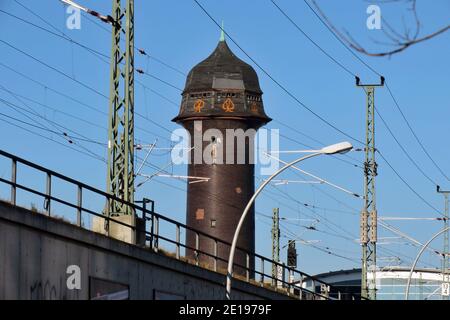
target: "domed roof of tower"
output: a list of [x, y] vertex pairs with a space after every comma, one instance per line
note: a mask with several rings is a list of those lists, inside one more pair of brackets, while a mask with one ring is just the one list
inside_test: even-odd
[[221, 40], [211, 55], [191, 69], [187, 77], [184, 92], [196, 92], [214, 89], [222, 90], [231, 89], [244, 90], [258, 94], [262, 94], [259, 84], [258, 77], [253, 67], [238, 58], [231, 50], [222, 36]]
[[193, 119], [206, 118], [231, 118], [252, 122], [255, 128], [272, 120], [265, 114], [261, 91], [257, 74], [251, 66], [238, 58], [229, 48], [222, 31], [222, 36], [215, 50], [204, 60], [191, 69], [187, 77], [185, 87], [182, 94], [182, 99], [179, 114], [171, 121], [180, 122], [189, 121]]

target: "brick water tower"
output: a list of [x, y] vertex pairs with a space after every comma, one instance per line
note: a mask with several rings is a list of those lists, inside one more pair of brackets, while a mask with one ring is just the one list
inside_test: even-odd
[[[180, 112], [173, 120], [189, 131], [191, 140], [190, 162], [188, 166], [188, 176], [210, 178], [206, 181], [187, 184], [187, 207], [186, 222], [188, 226], [225, 241], [231, 243], [239, 219], [247, 203], [254, 192], [254, 162], [253, 157], [254, 131], [271, 120], [264, 112], [261, 91], [257, 74], [251, 66], [238, 58], [229, 48], [222, 33], [220, 41], [211, 55], [195, 66], [188, 74], [182, 97]], [[238, 246], [252, 253], [255, 251], [255, 224], [254, 209], [252, 207], [241, 230]], [[199, 250], [214, 255], [215, 243], [200, 235], [197, 241], [195, 233], [187, 231], [186, 236], [186, 245], [194, 249], [198, 240]], [[228, 260], [229, 246], [219, 244], [217, 249], [219, 257], [225, 261], [218, 261], [218, 269], [225, 269]], [[213, 265], [213, 259], [207, 255], [201, 254], [196, 257], [194, 250], [187, 250], [186, 255], [193, 259], [198, 259], [200, 264]], [[246, 266], [247, 256], [238, 249], [234, 260], [236, 264]], [[243, 274], [245, 270], [235, 267], [235, 273]], [[254, 258], [250, 256], [249, 265], [254, 268]], [[236, 133], [234, 137], [227, 136], [227, 131]], [[242, 140], [242, 133], [247, 135]]]

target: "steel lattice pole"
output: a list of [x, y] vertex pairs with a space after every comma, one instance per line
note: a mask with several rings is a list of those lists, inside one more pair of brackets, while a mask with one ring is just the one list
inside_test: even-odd
[[[375, 86], [384, 86], [384, 78], [381, 76], [381, 84], [371, 85], [363, 85], [359, 83], [359, 78], [356, 78], [356, 85], [364, 88], [366, 95], [366, 119], [365, 123], [366, 133], [366, 137], [364, 171], [364, 207], [361, 212], [360, 229], [360, 240], [362, 248], [361, 296], [365, 298], [376, 300], [376, 253], [377, 231], [376, 187], [375, 181], [377, 174], [377, 165], [375, 157], [376, 148], [375, 145]], [[369, 280], [368, 274], [372, 275]]]
[[[280, 252], [279, 243], [280, 232], [279, 225], [279, 208], [274, 208], [273, 211], [272, 237], [272, 260], [278, 262], [280, 261], [279, 256]], [[273, 276], [272, 282], [274, 286], [275, 286], [277, 282], [276, 279], [278, 279], [278, 268], [276, 264], [272, 264], [272, 278]]]
[[[125, 9], [120, 0], [113, 0], [113, 7], [112, 16], [114, 20], [112, 27], [112, 42], [110, 72], [110, 90], [108, 136], [107, 189], [108, 193], [129, 202], [134, 203], [134, 0], [127, 0]], [[133, 214], [133, 209], [120, 202], [109, 200], [106, 209], [108, 216], [115, 215], [128, 215]], [[121, 33], [125, 29], [125, 51], [121, 46]]]

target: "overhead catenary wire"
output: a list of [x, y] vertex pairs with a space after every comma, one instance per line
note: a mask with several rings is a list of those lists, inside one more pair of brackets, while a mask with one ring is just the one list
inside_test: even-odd
[[[4, 67], [12, 72], [17, 74], [26, 79], [40, 86], [46, 90], [48, 90], [77, 104], [102, 115], [107, 116], [109, 115], [105, 112], [100, 110], [100, 108], [95, 107], [76, 98], [70, 95], [58, 90], [51, 87], [35, 79], [34, 79], [27, 75], [8, 66], [1, 62], [0, 61], [0, 66]], [[162, 136], [158, 134], [140, 126], [136, 126], [137, 129], [153, 136], [157, 136], [168, 141], [171, 141], [166, 137]]]
[[[38, 117], [48, 123], [52, 126], [58, 130], [63, 134], [67, 135], [65, 131], [76, 134], [80, 138], [84, 139], [84, 141], [90, 142], [105, 146], [107, 145], [105, 142], [97, 141], [75, 131], [71, 129], [66, 126], [62, 125], [43, 116], [30, 107], [13, 92], [0, 85], [0, 89], [7, 92], [26, 107], [27, 109], [21, 107], [12, 103], [12, 102], [1, 99], [0, 100], [7, 103], [28, 113], [30, 113]], [[60, 130], [63, 129], [64, 131]]]
[[99, 91], [84, 83], [76, 79], [69, 75], [65, 72], [60, 70], [57, 68], [50, 65], [43, 61], [24, 51], [20, 49], [8, 42], [0, 38], [0, 42], [14, 50], [20, 53], [37, 62], [42, 65], [71, 80], [90, 91], [95, 93], [98, 95], [107, 99], [110, 99], [105, 95]]
[[[103, 62], [108, 64], [109, 62], [103, 58], [109, 59], [109, 56], [80, 43], [72, 39], [66, 35], [61, 31], [52, 25], [47, 22], [47, 24], [53, 27], [57, 31], [64, 35], [62, 36], [47, 29], [30, 22], [24, 19], [11, 14], [2, 10], [0, 10], [2, 12], [21, 21], [54, 35], [78, 45], [82, 48], [88, 50], [89, 52], [101, 57]], [[183, 91], [176, 86], [158, 77], [138, 69], [137, 72], [142, 73], [171, 87], [179, 91]], [[136, 79], [137, 83], [143, 86], [144, 90], [148, 90], [152, 92], [173, 105], [178, 106], [175, 102], [156, 91], [143, 85], [140, 81]], [[352, 165], [360, 167], [359, 165], [353, 164], [341, 158], [335, 157], [338, 160]], [[139, 53], [144, 55], [149, 56], [143, 49], [138, 49]], [[46, 22], [43, 18], [39, 16], [40, 19]], [[294, 139], [287, 137], [290, 140], [295, 141]], [[170, 68], [177, 69], [169, 65], [168, 65]], [[182, 71], [176, 70], [180, 72]]]
[[[50, 30], [35, 24], [22, 18], [10, 13], [0, 9], [0, 12], [41, 30], [58, 37], [71, 43], [77, 45], [91, 53], [95, 56], [101, 59], [101, 61], [109, 65], [109, 61], [110, 57], [107, 55], [79, 42], [72, 39], [52, 25], [48, 24], [62, 34], [58, 34]], [[146, 89], [154, 93], [174, 105], [174, 102], [160, 93], [146, 86], [137, 79], [136, 82], [143, 86], [145, 90]], [[146, 72], [145, 74], [150, 77], [158, 81], [174, 88], [178, 90], [182, 90], [181, 89], [169, 83], [150, 73]], [[137, 69], [137, 72], [140, 73], [141, 69]], [[41, 18], [44, 22], [45, 20]]]
[[[0, 101], [6, 105], [11, 107], [18, 112], [17, 108], [25, 112], [30, 113], [48, 122], [57, 129], [55, 130], [49, 129], [49, 128], [42, 125], [43, 124], [38, 123], [39, 128], [41, 128], [53, 133], [63, 136], [68, 142], [73, 143], [73, 140], [77, 140], [92, 143], [106, 147], [107, 144], [87, 137], [77, 132], [66, 127], [60, 125], [52, 120], [46, 119], [41, 115], [30, 111], [15, 104], [9, 101], [0, 98]], [[35, 122], [36, 121], [23, 113], [20, 113], [27, 117], [31, 120]], [[66, 132], [71, 132], [76, 135], [70, 135]], [[63, 132], [60, 128], [67, 130]]]
[[75, 148], [70, 144], [66, 144], [55, 140], [50, 137], [41, 134], [19, 125], [11, 122], [0, 117], [0, 121], [2, 121], [10, 125], [18, 128], [34, 135], [40, 137], [58, 144], [62, 146], [85, 155], [86, 156], [93, 158], [102, 162], [106, 165], [106, 160], [99, 156], [95, 157], [90, 153]]
[[440, 211], [424, 198], [401, 176], [379, 150], [375, 150], [381, 157], [384, 161], [391, 169], [395, 174], [411, 191], [429, 207], [433, 210], [441, 215], [443, 215], [444, 214]]
[[[391, 98], [392, 98], [393, 102], [410, 131], [422, 150], [428, 158], [447, 181], [450, 181], [448, 176], [437, 163], [433, 158], [418, 136], [408, 120], [393, 93], [387, 81], [385, 81], [385, 85]], [[328, 24], [312, 7], [307, 0], [303, 0], [304, 2], [316, 17], [327, 29], [334, 37], [348, 52], [368, 69], [380, 77], [382, 75], [372, 67], [357, 55], [336, 33]]]
[[356, 142], [364, 146], [364, 142], [356, 138], [344, 131], [340, 129], [329, 121], [317, 113], [304, 103], [296, 96], [292, 93], [283, 85], [277, 80], [264, 68], [242, 48], [233, 37], [230, 36], [227, 31], [222, 28], [222, 27], [202, 5], [197, 0], [193, 0], [199, 7], [212, 21], [217, 27], [221, 29], [224, 33], [240, 50], [242, 52], [273, 82], [284, 92], [291, 98], [301, 107], [306, 110], [328, 126], [332, 128], [336, 131]]
[[346, 72], [355, 78], [356, 74], [354, 73], [346, 67], [326, 51], [315, 41], [286, 13], [274, 0], [270, 0], [273, 5], [278, 9], [285, 18], [291, 22], [297, 30], [301, 33], [318, 49], [325, 55], [341, 68]]
[[439, 185], [429, 176], [423, 170], [411, 156], [399, 141], [386, 121], [379, 111], [377, 107], [375, 107], [375, 112], [382, 121], [389, 133], [402, 151], [411, 162], [422, 175], [435, 186]]
[[448, 181], [450, 181], [449, 177], [448, 177], [442, 169], [431, 156], [429, 152], [427, 150], [410, 124], [397, 101], [397, 100], [394, 96], [388, 84], [386, 82], [386, 86], [390, 95], [394, 102], [394, 104], [401, 115], [407, 126], [413, 135], [415, 139], [420, 146], [423, 151], [429, 159], [438, 170], [445, 178]]
[[[408, 158], [424, 177], [428, 180], [435, 185], [438, 184], [426, 174], [423, 170], [413, 159], [401, 144], [395, 136], [390, 128], [387, 123], [376, 108], [376, 112], [398, 145]], [[319, 46], [318, 46], [316, 42], [303, 31], [276, 3], [272, 0], [270, 0], [285, 17], [303, 34], [326, 55], [345, 70], [348, 71], [345, 67]], [[340, 39], [336, 36], [334, 32], [321, 18], [310, 5], [306, 0], [304, 1], [307, 5], [317, 17], [327, 28], [339, 41], [347, 50], [362, 63], [372, 71], [381, 77], [381, 74], [376, 71], [361, 59]], [[386, 85], [390, 94], [394, 101], [394, 102], [411, 131], [423, 148], [423, 149], [436, 166], [437, 165], [420, 142], [420, 141], [407, 120], [388, 86]], [[389, 166], [405, 185], [415, 194], [423, 201], [429, 206], [430, 206], [429, 202], [427, 201], [403, 179], [393, 167], [390, 163]], [[441, 172], [448, 179], [440, 168], [438, 168]], [[351, 72], [349, 72], [353, 75], [355, 75]]]
[[[88, 85], [76, 79], [64, 72], [58, 69], [31, 55], [20, 49], [5, 41], [1, 39], [0, 38], [0, 42], [3, 43], [17, 51], [27, 56], [28, 57], [52, 70], [77, 83], [89, 90], [104, 98], [109, 100], [109, 97], [98, 91], [99, 90], [94, 89]], [[135, 114], [140, 117], [150, 122], [171, 134], [172, 134], [172, 131], [163, 126], [157, 122], [135, 111]]]
[[341, 43], [347, 51], [367, 68], [374, 73], [379, 76], [383, 76], [382, 75], [368, 64], [362, 59], [344, 43], [336, 34], [332, 29], [312, 7], [308, 2], [307, 0], [303, 0], [310, 10], [316, 17], [329, 31], [334, 37], [337, 41]]
[[184, 191], [184, 190], [178, 188], [179, 190]]

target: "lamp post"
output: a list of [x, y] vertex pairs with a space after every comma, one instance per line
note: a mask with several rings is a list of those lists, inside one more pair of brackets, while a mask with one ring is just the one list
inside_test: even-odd
[[235, 231], [232, 242], [229, 255], [227, 272], [226, 289], [226, 299], [230, 301], [231, 295], [231, 281], [232, 277], [234, 256], [239, 234], [241, 228], [248, 212], [253, 204], [256, 198], [270, 181], [288, 168], [304, 160], [317, 156], [324, 154], [328, 154], [329, 155], [339, 153], [345, 153], [351, 150], [354, 147], [348, 142], [342, 142], [328, 146], [327, 146], [319, 150], [309, 150], [314, 153], [312, 153], [297, 159], [287, 164], [274, 173], [266, 180], [260, 185], [249, 201], [242, 214]]
[[428, 242], [424, 244], [422, 248], [419, 252], [411, 268], [408, 279], [406, 287], [405, 298], [405, 300], [408, 300], [409, 295], [409, 291], [411, 283], [412, 275], [419, 259], [425, 250], [433, 240], [443, 233], [448, 231], [449, 229], [450, 231], [450, 227], [446, 227], [435, 234], [433, 236]]

